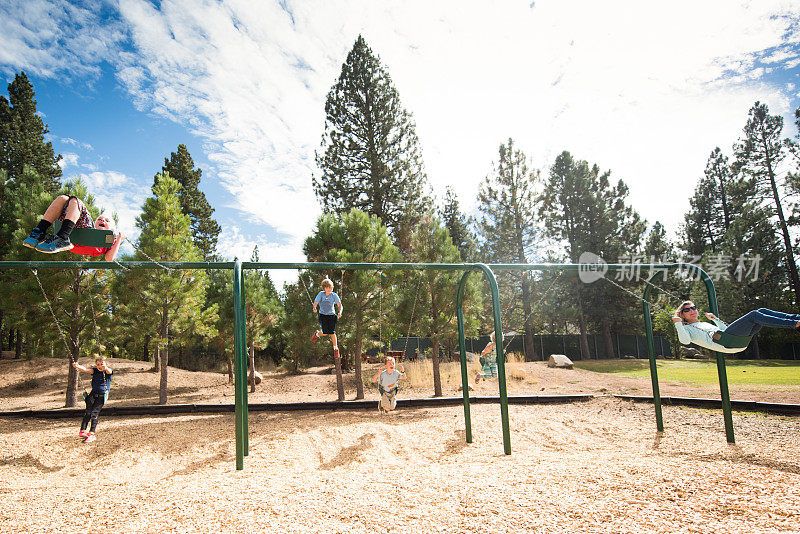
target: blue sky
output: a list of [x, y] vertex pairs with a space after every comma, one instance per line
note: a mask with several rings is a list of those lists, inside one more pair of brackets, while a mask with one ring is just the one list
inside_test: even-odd
[[164, 158], [184, 142], [203, 173], [202, 186], [223, 229], [219, 250], [229, 257], [248, 257], [255, 242], [266, 260], [302, 261], [301, 246], [320, 210], [310, 185], [324, 121], [324, 101], [356, 36], [361, 33], [388, 69], [407, 109], [414, 115], [429, 179], [437, 196], [452, 185], [467, 210], [474, 209], [479, 182], [491, 172], [499, 145], [511, 136], [542, 173], [562, 149], [607, 169], [630, 185], [632, 204], [651, 223], [659, 219], [675, 232], [710, 152], [719, 145], [728, 156], [756, 99], [786, 118], [785, 135], [797, 135], [791, 114], [800, 104], [800, 5], [797, 1], [652, 3], [613, 1], [464, 2], [300, 1], [261, 2], [192, 0], [77, 2], [0, 0], [0, 75], [7, 84], [20, 69], [31, 77], [56, 150], [64, 155], [64, 177], [82, 175], [103, 205], [119, 213], [122, 229], [135, 238], [134, 219]]

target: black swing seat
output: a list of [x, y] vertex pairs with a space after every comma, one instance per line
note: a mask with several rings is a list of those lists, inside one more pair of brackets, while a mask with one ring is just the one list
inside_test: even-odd
[[723, 331], [717, 331], [712, 336], [712, 340], [726, 348], [733, 349], [743, 349], [747, 348], [753, 336], [738, 336], [726, 333]]
[[396, 386], [387, 390], [385, 390], [383, 386], [379, 384], [378, 388], [381, 395], [385, 393], [392, 393], [396, 394], [399, 390], [399, 386]]
[[[81, 246], [89, 247], [110, 248], [114, 242], [115, 238], [114, 232], [110, 230], [104, 230], [92, 228], [74, 228], [69, 237], [71, 243]], [[53, 222], [53, 230], [55, 234], [60, 230], [62, 223], [59, 219]]]

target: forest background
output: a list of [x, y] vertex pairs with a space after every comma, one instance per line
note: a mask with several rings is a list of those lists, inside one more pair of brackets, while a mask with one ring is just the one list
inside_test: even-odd
[[[361, 36], [357, 37], [325, 102], [325, 121], [313, 176], [308, 176], [324, 212], [303, 244], [307, 261], [392, 262], [477, 262], [496, 263], [575, 262], [588, 251], [611, 263], [645, 263], [682, 260], [701, 265], [714, 277], [723, 318], [730, 321], [752, 308], [795, 309], [800, 305], [800, 282], [796, 262], [800, 216], [800, 107], [791, 126], [758, 101], [751, 107], [737, 142], [732, 147], [709, 147], [709, 157], [697, 183], [677, 239], [672, 239], [658, 221], [647, 221], [629, 201], [627, 184], [592, 162], [563, 150], [546, 169], [533, 168], [525, 150], [509, 138], [499, 145], [492, 170], [475, 193], [479, 210], [473, 217], [463, 213], [453, 190], [436, 199], [429, 184], [411, 110], [406, 109], [387, 69]], [[190, 368], [232, 368], [232, 280], [226, 271], [87, 271], [0, 271], [0, 349], [13, 351], [16, 358], [65, 357], [67, 407], [75, 404], [78, 377], [68, 362], [100, 351], [112, 357], [152, 361], [160, 376], [160, 401], [168, 402], [167, 364]], [[344, 370], [355, 372], [361, 398], [361, 352], [386, 349], [388, 341], [413, 334], [433, 341], [434, 394], [442, 394], [436, 375], [440, 358], [450, 357], [455, 344], [455, 273], [338, 271], [329, 273], [346, 308], [338, 329]], [[20, 245], [54, 196], [65, 192], [82, 198], [94, 216], [117, 207], [98, 205], [80, 176], [64, 177], [37, 106], [34, 87], [24, 72], [19, 72], [0, 100], [0, 260], [76, 260], [70, 252], [46, 257]], [[543, 359], [531, 341], [536, 333], [581, 335], [579, 359], [589, 357], [588, 334], [599, 333], [609, 348], [614, 334], [642, 333], [641, 302], [606, 279], [587, 285], [571, 275], [553, 273], [499, 274], [504, 330], [527, 338], [525, 359]], [[221, 229], [200, 186], [203, 175], [182, 143], [153, 172], [152, 195], [141, 205], [134, 254], [120, 260], [225, 261], [216, 250]], [[317, 323], [309, 302], [320, 288], [321, 272], [299, 272], [296, 280], [276, 289], [267, 271], [246, 273], [248, 347], [252, 366], [261, 357], [295, 372], [330, 356], [329, 344], [309, 342]], [[707, 310], [702, 287], [685, 272], [669, 275], [655, 313], [656, 329], [674, 338], [669, 314], [680, 302], [668, 295], [691, 298]], [[488, 332], [491, 300], [477, 275], [467, 289], [466, 329], [469, 336]], [[751, 357], [768, 357], [793, 334], [767, 330], [755, 338]], [[642, 280], [634, 270], [614, 282], [640, 295]], [[254, 243], [250, 260], [260, 260], [258, 246]], [[652, 184], [655, 191], [670, 184]]]

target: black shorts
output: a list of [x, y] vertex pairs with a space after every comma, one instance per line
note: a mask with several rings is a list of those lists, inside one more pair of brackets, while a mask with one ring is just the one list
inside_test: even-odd
[[338, 318], [337, 315], [328, 315], [320, 313], [318, 317], [322, 330], [322, 334], [334, 334]]

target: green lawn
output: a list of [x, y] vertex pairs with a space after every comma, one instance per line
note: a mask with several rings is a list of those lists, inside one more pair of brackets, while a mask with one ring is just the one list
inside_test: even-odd
[[[800, 386], [800, 361], [770, 360], [745, 361], [727, 360], [726, 365], [729, 384], [788, 385]], [[718, 384], [716, 361], [675, 360], [657, 360], [659, 380], [703, 384]], [[645, 378], [650, 378], [649, 364], [648, 360], [614, 360], [603, 360], [579, 361], [574, 363], [575, 367], [595, 372], [620, 374], [626, 376]]]

